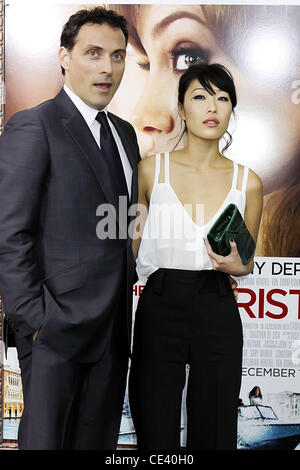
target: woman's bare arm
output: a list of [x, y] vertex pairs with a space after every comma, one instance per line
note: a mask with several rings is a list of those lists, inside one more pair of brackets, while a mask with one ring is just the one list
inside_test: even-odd
[[135, 260], [137, 257], [142, 235], [147, 217], [148, 213], [149, 205], [149, 195], [152, 191], [154, 175], [154, 168], [155, 160], [151, 156], [140, 161], [138, 167], [138, 202], [137, 215], [135, 223], [135, 227], [133, 235], [132, 248]]

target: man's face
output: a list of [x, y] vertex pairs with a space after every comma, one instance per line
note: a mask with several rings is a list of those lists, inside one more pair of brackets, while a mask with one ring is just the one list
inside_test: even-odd
[[121, 29], [112, 27], [104, 23], [100, 25], [96, 24], [86, 24], [81, 27], [78, 33], [73, 49], [70, 51], [64, 48], [60, 49], [59, 54], [61, 66], [65, 69], [65, 84], [88, 105], [98, 110], [103, 109], [111, 100], [118, 88], [124, 72], [126, 51], [126, 44], [125, 37]]

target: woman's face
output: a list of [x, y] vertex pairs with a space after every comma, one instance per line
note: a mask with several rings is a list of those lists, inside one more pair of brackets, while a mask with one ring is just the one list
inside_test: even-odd
[[[237, 124], [231, 122], [229, 130], [233, 135], [233, 143], [227, 155], [236, 160], [253, 168], [263, 179], [266, 192], [276, 189], [277, 179], [282, 181], [281, 170], [295, 155], [298, 150], [299, 140], [298, 130], [300, 117], [299, 108], [291, 100], [292, 91], [283, 87], [275, 89], [270, 80], [263, 80], [257, 75], [249, 73], [244, 66], [243, 73], [236, 68], [223, 51], [205, 22], [201, 7], [194, 5], [142, 5], [136, 26], [142, 48], [129, 48], [124, 76], [121, 85], [111, 106], [112, 111], [129, 120], [136, 129], [142, 157], [158, 152], [175, 149], [183, 128], [178, 112], [177, 103], [179, 78], [190, 65], [203, 62], [220, 63], [226, 66], [232, 74], [236, 85], [238, 104], [236, 109]], [[177, 149], [185, 144], [181, 141]], [[233, 49], [239, 46], [232, 44]]]
[[221, 90], [211, 83], [210, 84], [214, 93], [209, 93], [200, 83], [198, 79], [194, 79], [190, 84], [185, 92], [183, 105], [179, 104], [179, 112], [180, 116], [186, 123], [188, 134], [207, 141], [219, 141], [227, 130], [232, 110], [232, 104], [228, 93]]

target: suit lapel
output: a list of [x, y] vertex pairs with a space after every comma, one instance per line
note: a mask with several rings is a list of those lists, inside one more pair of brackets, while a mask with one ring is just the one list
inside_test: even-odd
[[86, 158], [90, 165], [106, 198], [108, 203], [112, 203], [118, 211], [118, 198], [114, 190], [114, 183], [110, 175], [106, 161], [104, 156], [97, 144], [90, 130], [83, 117], [65, 91], [62, 89], [58, 95], [54, 98], [54, 102], [57, 107], [59, 117], [62, 121], [62, 123], [80, 150], [80, 154]]
[[[62, 89], [58, 95], [54, 98], [54, 102], [57, 107], [59, 116], [63, 124], [80, 150], [80, 154], [86, 158], [90, 165], [107, 200], [107, 202], [113, 204], [116, 211], [117, 221], [119, 221], [119, 203], [117, 195], [114, 189], [114, 182], [112, 179], [104, 156], [97, 144], [90, 130], [83, 117], [65, 91]], [[109, 117], [113, 123], [119, 135], [132, 169], [131, 202], [136, 204], [137, 200], [137, 171], [136, 148], [131, 138], [128, 138], [129, 134], [125, 126], [121, 125], [117, 117], [109, 112]]]

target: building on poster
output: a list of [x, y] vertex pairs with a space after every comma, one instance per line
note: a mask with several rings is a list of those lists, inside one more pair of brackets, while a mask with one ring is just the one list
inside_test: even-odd
[[5, 366], [3, 376], [3, 417], [5, 421], [5, 419], [20, 418], [22, 414], [24, 406], [23, 398], [22, 385], [20, 371], [21, 370], [13, 369], [9, 366]]

